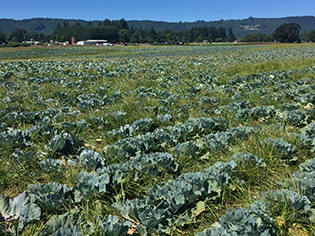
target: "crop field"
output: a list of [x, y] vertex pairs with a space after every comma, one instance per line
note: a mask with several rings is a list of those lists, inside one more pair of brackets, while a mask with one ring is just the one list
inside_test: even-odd
[[271, 45], [157, 46], [97, 47], [40, 47], [36, 48], [0, 49], [0, 235], [106, 235], [110, 236], [127, 235], [195, 235], [200, 236], [273, 235], [315, 235], [315, 44]]

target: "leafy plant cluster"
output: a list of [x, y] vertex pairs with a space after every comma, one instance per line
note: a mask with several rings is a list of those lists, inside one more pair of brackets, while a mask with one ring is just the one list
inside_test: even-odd
[[214, 223], [212, 228], [205, 229], [204, 231], [197, 234], [198, 236], [213, 235], [251, 235], [255, 234], [264, 235], [287, 235], [290, 231], [295, 234], [306, 235], [307, 233], [305, 226], [308, 224], [312, 224], [314, 220], [313, 212], [314, 194], [314, 163], [315, 159], [310, 159], [300, 165], [299, 170], [293, 174], [292, 178], [285, 179], [284, 182], [279, 184], [279, 189], [267, 191], [262, 193], [262, 197], [256, 200], [250, 206], [243, 208], [239, 208], [235, 210], [229, 209], [227, 213], [220, 218], [218, 222]]
[[[164, 171], [175, 173], [178, 168], [178, 164], [173, 156], [167, 153], [153, 153], [133, 158], [128, 161], [121, 164], [117, 164], [105, 165], [105, 160], [99, 153], [89, 150], [83, 150], [78, 158], [77, 162], [81, 162], [86, 170], [77, 174], [76, 179], [76, 185], [71, 187], [54, 182], [46, 184], [29, 185], [27, 190], [12, 200], [1, 195], [1, 210], [3, 226], [2, 228], [13, 233], [21, 230], [29, 223], [35, 222], [51, 214], [56, 214], [46, 224], [40, 235], [47, 235], [51, 232], [58, 236], [62, 231], [76, 233], [81, 236], [81, 229], [78, 224], [87, 225], [88, 229], [94, 228], [99, 226], [93, 226], [91, 222], [86, 222], [78, 213], [80, 204], [91, 199], [99, 198], [102, 193], [111, 196], [115, 196], [120, 190], [122, 186], [129, 178], [133, 178], [133, 182], [141, 181], [143, 177], [149, 177], [157, 176]], [[112, 231], [116, 231], [120, 232], [121, 228], [128, 229], [131, 227], [131, 223], [120, 223], [116, 222], [118, 218], [109, 216], [109, 222], [98, 219], [103, 229], [104, 233]], [[44, 171], [50, 172], [54, 170], [53, 167], [63, 168], [63, 164], [55, 159], [48, 159], [40, 163]], [[68, 208], [75, 209], [74, 212], [66, 213]], [[111, 229], [113, 223], [117, 224]], [[93, 230], [88, 232], [90, 235]], [[54, 221], [58, 222], [56, 226]], [[126, 225], [130, 227], [121, 227]]]
[[258, 165], [255, 158], [247, 158], [248, 154], [238, 154], [234, 160], [227, 163], [216, 162], [214, 166], [208, 168], [200, 172], [182, 174], [178, 178], [165, 183], [158, 184], [148, 190], [148, 195], [141, 198], [137, 198], [120, 203], [115, 203], [114, 206], [124, 218], [136, 223], [142, 225], [144, 231], [150, 231], [170, 233], [170, 227], [174, 224], [182, 224], [190, 221], [196, 216], [194, 212], [200, 203], [206, 200], [217, 201], [227, 189], [233, 189], [233, 181], [239, 181], [237, 173], [237, 168], [238, 162], [251, 162]]
[[164, 151], [169, 148], [172, 147], [181, 142], [193, 138], [197, 134], [208, 133], [212, 131], [220, 130], [225, 124], [219, 120], [208, 118], [196, 118], [194, 119], [190, 118], [184, 123], [180, 123], [173, 126], [168, 126], [164, 128], [160, 128], [156, 129], [152, 132], [150, 132], [133, 137], [129, 137], [121, 139], [117, 142], [110, 145], [104, 147], [104, 151], [105, 155], [109, 158], [127, 158], [130, 156], [134, 156], [138, 153], [146, 153], [154, 151]]
[[[118, 51], [110, 58], [98, 53], [92, 61], [87, 49], [77, 49], [72, 56], [82, 55], [87, 60], [49, 60], [0, 62], [0, 144], [1, 203], [1, 230], [4, 234], [45, 235], [88, 235], [161, 234], [195, 234], [219, 220], [219, 227], [207, 230], [213, 234], [224, 235], [268, 234], [275, 235], [292, 231], [297, 232], [303, 226], [310, 234], [312, 217], [307, 216], [304, 223], [297, 220], [305, 215], [294, 211], [298, 208], [310, 213], [308, 205], [312, 206], [304, 196], [311, 200], [312, 190], [301, 188], [312, 184], [311, 180], [306, 181], [306, 167], [296, 172], [298, 165], [310, 158], [314, 151], [314, 67], [312, 63], [314, 48], [310, 46], [292, 46], [286, 49], [282, 45], [274, 49], [264, 46], [247, 46], [243, 48], [227, 47], [202, 50], [198, 48], [195, 53], [170, 47], [169, 51], [158, 52], [156, 48], [135, 48], [133, 54], [127, 50], [122, 53], [131, 53], [129, 58], [121, 58]], [[298, 64], [302, 61], [306, 64], [300, 67], [280, 63], [284, 58]], [[258, 194], [260, 200], [247, 207]], [[61, 47], [59, 53], [72, 53]], [[226, 209], [244, 206], [234, 211]], [[96, 56], [107, 58], [99, 61]], [[275, 70], [274, 64], [281, 67]], [[286, 179], [291, 174], [293, 179]]]
[[[66, 187], [68, 186], [55, 183], [38, 186], [29, 186], [28, 190], [19, 195], [12, 200], [0, 195], [1, 228], [3, 230], [14, 234], [23, 229], [26, 224], [40, 220], [45, 214], [45, 212], [57, 212], [66, 203], [71, 203], [72, 201], [67, 198], [72, 190]], [[81, 228], [83, 226], [91, 232], [96, 232], [111, 235], [119, 235], [126, 234], [131, 226], [131, 222], [119, 222], [117, 216], [109, 215], [107, 220], [103, 217], [100, 216], [95, 224], [87, 221], [75, 212], [53, 215], [46, 223], [39, 235], [85, 235]]]

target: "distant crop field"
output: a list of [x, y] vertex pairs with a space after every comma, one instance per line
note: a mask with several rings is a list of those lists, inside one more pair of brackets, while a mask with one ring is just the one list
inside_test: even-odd
[[285, 45], [267, 44], [260, 45], [82, 47], [42, 47], [9, 49], [0, 47], [0, 235], [256, 235], [314, 235], [315, 128], [315, 44], [301, 44]]

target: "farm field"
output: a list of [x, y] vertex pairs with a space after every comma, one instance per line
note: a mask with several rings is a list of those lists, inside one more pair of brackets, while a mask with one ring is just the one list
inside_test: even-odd
[[188, 46], [69, 47], [47, 47], [8, 49], [0, 47], [0, 235], [195, 235], [199, 236], [226, 235], [315, 235], [315, 44], [269, 45]]

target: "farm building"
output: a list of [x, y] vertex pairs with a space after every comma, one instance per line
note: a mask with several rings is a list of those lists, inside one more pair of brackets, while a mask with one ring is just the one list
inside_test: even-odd
[[100, 40], [93, 40], [79, 41], [78, 40], [77, 45], [103, 45], [109, 42], [107, 40], [103, 40], [99, 39]]
[[39, 41], [35, 41], [31, 40], [32, 41], [25, 41], [21, 42], [24, 43], [32, 45], [38, 45], [41, 43]]

